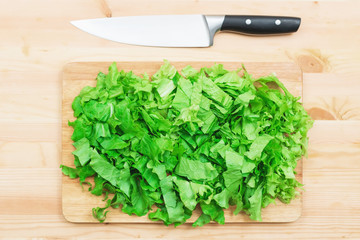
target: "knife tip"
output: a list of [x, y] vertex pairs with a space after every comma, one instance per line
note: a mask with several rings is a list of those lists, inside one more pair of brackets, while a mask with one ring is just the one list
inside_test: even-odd
[[75, 27], [79, 28], [79, 24], [80, 24], [82, 20], [72, 20], [74, 21], [70, 21], [70, 24], [74, 26]]

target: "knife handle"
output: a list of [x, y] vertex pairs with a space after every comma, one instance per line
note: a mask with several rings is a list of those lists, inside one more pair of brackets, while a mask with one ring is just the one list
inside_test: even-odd
[[267, 16], [245, 15], [225, 15], [223, 23], [220, 30], [223, 31], [233, 31], [248, 34], [279, 34], [296, 32], [299, 27], [301, 22], [301, 18], [294, 17], [274, 16]]

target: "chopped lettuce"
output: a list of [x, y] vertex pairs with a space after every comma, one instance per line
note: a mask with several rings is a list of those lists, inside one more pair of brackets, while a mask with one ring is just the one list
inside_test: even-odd
[[72, 106], [76, 120], [68, 124], [74, 128], [72, 139], [77, 150], [73, 151], [75, 168], [61, 165], [63, 174], [73, 178], [79, 178], [80, 183], [86, 183], [87, 178], [94, 177], [94, 186], [90, 186], [89, 191], [96, 196], [105, 195], [106, 203], [104, 207], [97, 207], [92, 210], [93, 216], [101, 222], [105, 221], [109, 208], [120, 208], [125, 214], [141, 216], [146, 215], [153, 221], [162, 221], [166, 225], [174, 224], [175, 226], [185, 223], [197, 209], [202, 213], [192, 226], [202, 226], [212, 221], [225, 224], [224, 210], [235, 204], [234, 214], [244, 211], [253, 220], [261, 221], [261, 210], [277, 198], [287, 204], [299, 194], [298, 189], [301, 185], [296, 179], [294, 170], [299, 159], [306, 154], [308, 141], [307, 134], [313, 123], [301, 104], [298, 97], [294, 97], [275, 76], [267, 76], [255, 79], [249, 75], [243, 67], [236, 71], [228, 71], [220, 64], [198, 70], [190, 66], [184, 67], [180, 73], [167, 60], [162, 67], [151, 77], [145, 74], [140, 77], [131, 72], [118, 71], [115, 62], [110, 66], [108, 74], [98, 73], [96, 87], [84, 87], [74, 100]]

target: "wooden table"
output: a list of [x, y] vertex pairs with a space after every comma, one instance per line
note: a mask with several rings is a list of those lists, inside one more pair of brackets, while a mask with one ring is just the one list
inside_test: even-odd
[[[137, 1], [103, 0], [91, 1], [81, 0], [33, 1], [19, 0], [9, 1], [1, 0], [0, 15], [0, 212], [0, 238], [112, 238], [119, 239], [136, 238], [193, 239], [210, 238], [227, 239], [231, 238], [268, 239], [321, 239], [360, 238], [360, 13], [360, 2], [334, 1], [249, 2], [224, 0], [187, 0], [177, 1], [165, 0]], [[302, 217], [296, 222], [284, 224], [227, 224], [223, 226], [212, 224], [199, 228], [184, 225], [176, 228], [155, 224], [75, 224], [67, 222], [62, 216], [61, 207], [60, 137], [61, 133], [61, 69], [66, 62], [84, 60], [103, 61], [163, 60], [175, 61], [203, 60], [224, 61], [295, 61], [304, 72], [304, 106], [316, 122], [310, 134], [310, 150], [308, 159], [304, 159], [304, 175], [305, 191]], [[302, 25], [298, 33], [288, 36], [252, 37], [223, 33], [217, 35], [214, 47], [198, 49], [175, 49], [139, 47], [120, 44], [94, 37], [78, 30], [69, 24], [69, 20], [113, 16], [156, 14], [196, 14], [273, 14], [302, 16]]]

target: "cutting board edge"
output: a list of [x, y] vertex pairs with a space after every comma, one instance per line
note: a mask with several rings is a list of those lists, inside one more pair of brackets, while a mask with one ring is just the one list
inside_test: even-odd
[[[177, 60], [169, 60], [170, 63], [187, 63], [185, 64], [190, 65], [193, 63], [200, 63], [198, 62], [215, 64], [216, 63], [221, 64], [225, 63], [226, 64], [233, 63], [244, 64], [244, 65], [246, 69], [246, 64], [265, 64], [263, 65], [270, 64], [285, 64], [290, 65], [298, 72], [301, 77], [301, 82], [302, 80], [303, 72], [301, 68], [293, 61], [275, 61], [277, 62], [269, 61], [253, 61], [249, 62], [245, 61], [220, 61], [206, 60], [202, 61], [188, 60], [190, 61], [184, 60], [179, 61]], [[122, 63], [150, 63], [148, 62], [157, 63], [163, 63], [165, 62], [160, 60], [154, 61], [143, 61], [145, 60], [139, 61], [134, 60], [130, 61], [122, 61], [118, 60], [110, 61], [100, 61], [102, 62], [96, 61], [79, 61], [75, 60], [73, 61], [69, 61], [63, 64], [62, 73], [63, 73], [73, 65], [84, 64], [96, 64], [100, 63], [103, 64], [107, 64], [110, 66], [111, 63], [116, 62], [117, 64]], [[64, 77], [62, 77], [62, 82], [64, 79]]]

